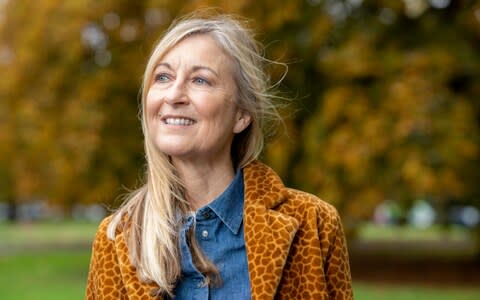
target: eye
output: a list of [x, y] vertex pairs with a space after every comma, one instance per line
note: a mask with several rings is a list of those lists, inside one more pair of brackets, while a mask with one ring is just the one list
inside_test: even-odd
[[169, 80], [169, 76], [167, 74], [163, 73], [159, 73], [154, 76], [154, 81], [157, 82], [167, 82]]
[[205, 79], [201, 77], [195, 77], [193, 80], [194, 83], [198, 85], [210, 85], [210, 83]]

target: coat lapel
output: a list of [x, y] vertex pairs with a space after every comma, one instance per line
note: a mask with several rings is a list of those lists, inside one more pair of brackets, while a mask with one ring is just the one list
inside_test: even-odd
[[273, 299], [282, 276], [283, 269], [294, 237], [299, 226], [299, 222], [294, 218], [281, 213], [273, 209], [285, 200], [286, 191], [279, 177], [268, 167], [258, 162], [253, 162], [244, 168], [245, 188], [244, 223], [245, 239], [252, 295], [252, 299]]

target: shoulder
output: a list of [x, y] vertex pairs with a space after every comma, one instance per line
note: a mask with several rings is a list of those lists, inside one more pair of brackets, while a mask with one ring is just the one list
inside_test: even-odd
[[116, 213], [103, 219], [99, 225], [92, 245], [92, 258], [97, 261], [97, 264], [112, 264], [116, 265], [120, 262], [128, 262], [128, 249], [123, 230], [123, 220], [120, 220], [120, 225], [116, 218]]
[[252, 203], [258, 203], [279, 212], [296, 218], [300, 221], [306, 217], [311, 218], [318, 218], [323, 222], [333, 222], [338, 219], [338, 213], [335, 207], [312, 194], [291, 188], [285, 187], [281, 179], [273, 169], [258, 161], [253, 161], [244, 168], [244, 175], [246, 195], [246, 205]]
[[126, 248], [122, 243], [121, 234], [116, 235], [113, 240], [109, 238], [109, 227], [115, 215], [111, 215], [103, 219], [99, 225], [97, 231], [93, 244], [87, 284], [86, 299], [101, 299], [108, 298], [123, 299], [127, 294], [123, 279], [123, 270], [130, 267]]
[[297, 235], [302, 242], [310, 241], [315, 241], [320, 247], [321, 255], [325, 260], [337, 245], [344, 245], [344, 239], [343, 226], [339, 215], [335, 207], [312, 194], [289, 188], [285, 188], [286, 192], [286, 198], [277, 211], [296, 219], [299, 225], [299, 229]]
[[291, 205], [295, 206], [299, 208], [308, 209], [313, 209], [319, 212], [320, 214], [325, 215], [333, 216], [338, 214], [337, 209], [331, 204], [310, 193], [295, 189], [291, 188], [285, 188], [286, 202]]
[[108, 237], [108, 229], [110, 224], [113, 217], [112, 215], [106, 217], [102, 220], [98, 226], [93, 244], [94, 248], [98, 248], [108, 243], [112, 243], [112, 242]]
[[286, 198], [282, 205], [291, 209], [283, 210], [293, 212], [295, 217], [305, 219], [303, 218], [315, 219], [317, 225], [324, 227], [325, 226], [329, 227], [331, 226], [335, 227], [338, 226], [339, 219], [339, 215], [337, 210], [334, 206], [327, 202], [312, 194], [302, 191], [290, 188], [285, 188], [285, 193]]

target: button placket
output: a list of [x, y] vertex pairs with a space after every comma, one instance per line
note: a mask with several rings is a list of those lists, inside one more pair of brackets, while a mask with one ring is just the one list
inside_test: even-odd
[[197, 212], [197, 224], [196, 231], [198, 239], [204, 241], [208, 241], [212, 240], [213, 236], [211, 234], [212, 227], [212, 223], [214, 220], [212, 218], [212, 212], [209, 208], [205, 208], [204, 210]]

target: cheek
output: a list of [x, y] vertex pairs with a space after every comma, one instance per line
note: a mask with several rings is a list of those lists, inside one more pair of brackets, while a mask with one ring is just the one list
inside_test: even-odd
[[229, 106], [226, 106], [222, 107], [212, 107], [209, 111], [209, 113], [213, 122], [212, 126], [219, 127], [217, 126], [222, 127], [228, 126], [229, 123], [232, 122], [233, 116], [232, 110]]
[[220, 113], [220, 108], [218, 104], [215, 104], [215, 101], [211, 101], [216, 99], [203, 95], [200, 96], [202, 97], [190, 97], [194, 99], [191, 102], [193, 108], [198, 116], [199, 117], [204, 120], [215, 120]]
[[151, 116], [156, 114], [159, 108], [160, 104], [161, 101], [159, 101], [160, 97], [161, 96], [159, 92], [154, 90], [155, 89], [150, 89], [147, 94], [145, 100], [145, 107], [147, 115]]
[[222, 94], [215, 97], [206, 97], [205, 101], [203, 101], [203, 107], [201, 108], [205, 114], [208, 114], [217, 118], [223, 119], [227, 118], [232, 115], [234, 110], [235, 106], [228, 94], [226, 95]]

